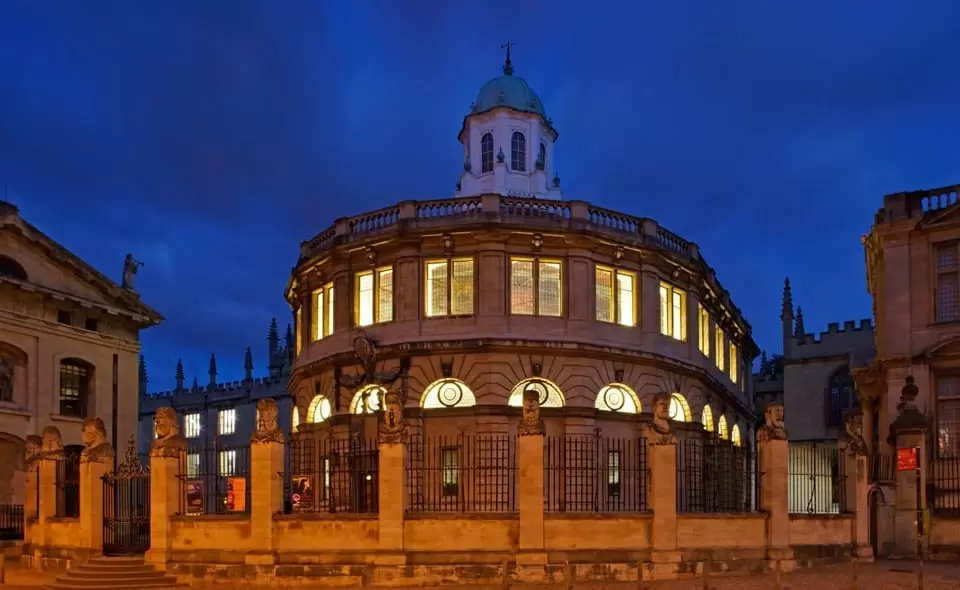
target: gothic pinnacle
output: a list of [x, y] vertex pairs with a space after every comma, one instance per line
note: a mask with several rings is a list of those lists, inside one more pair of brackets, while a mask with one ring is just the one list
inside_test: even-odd
[[215, 355], [214, 353], [211, 353], [208, 372], [210, 381], [209, 382], [211, 386], [216, 384], [217, 371]]
[[782, 300], [781, 320], [785, 320], [793, 317], [793, 306], [791, 285], [788, 276], [784, 281]]
[[184, 372], [183, 368], [182, 359], [178, 359], [176, 367], [176, 371], [175, 375], [176, 381], [176, 390], [183, 390], [184, 378]]
[[799, 338], [803, 337], [805, 334], [804, 321], [803, 319], [802, 308], [798, 306], [795, 319], [795, 326], [794, 337]]
[[253, 365], [252, 350], [249, 345], [246, 350], [245, 357], [244, 365], [245, 371], [245, 380], [252, 380]]

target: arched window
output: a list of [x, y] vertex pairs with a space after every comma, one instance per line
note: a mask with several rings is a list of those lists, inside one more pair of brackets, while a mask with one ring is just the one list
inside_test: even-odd
[[306, 419], [308, 423], [321, 423], [329, 418], [332, 414], [332, 406], [329, 399], [322, 395], [318, 394], [311, 401], [310, 405], [308, 406]]
[[361, 414], [365, 413], [372, 414], [380, 410], [380, 397], [387, 392], [383, 387], [376, 385], [369, 385], [357, 391], [352, 400], [349, 409], [351, 414]]
[[669, 413], [669, 419], [678, 422], [690, 422], [692, 419], [691, 411], [688, 402], [682, 394], [676, 392], [672, 394], [668, 409]]
[[299, 427], [300, 421], [300, 414], [299, 409], [295, 403], [293, 406], [291, 417], [291, 432], [297, 432]]
[[843, 426], [845, 413], [859, 407], [856, 391], [848, 367], [844, 366], [834, 372], [829, 381], [828, 388], [827, 419], [827, 426]]
[[731, 431], [731, 440], [733, 445], [738, 447], [742, 446], [742, 439], [741, 432], [740, 428], [738, 424], [734, 424]]
[[713, 432], [715, 428], [713, 415], [712, 410], [709, 405], [705, 405], [702, 411], [701, 418], [701, 422], [705, 431], [709, 432]]
[[26, 271], [17, 261], [9, 257], [0, 255], [0, 277], [10, 278], [22, 281], [26, 281], [28, 278]]
[[488, 173], [493, 171], [494, 162], [493, 143], [493, 137], [491, 133], [485, 133], [481, 139], [481, 173]]
[[595, 401], [595, 408], [599, 410], [625, 413], [632, 414], [637, 414], [641, 412], [641, 405], [638, 397], [634, 391], [629, 387], [623, 384], [614, 383], [604, 387], [599, 391]]
[[538, 158], [536, 164], [538, 170], [545, 170], [546, 158], [546, 149], [544, 144], [540, 142], [538, 154]]
[[721, 415], [718, 421], [718, 437], [724, 440], [729, 440], [729, 432], [727, 420], [725, 416]]
[[525, 136], [520, 132], [515, 132], [512, 134], [511, 147], [511, 169], [515, 171], [526, 172], [526, 143]]
[[59, 415], [80, 418], [87, 417], [93, 390], [92, 386], [94, 374], [94, 367], [85, 361], [73, 358], [61, 360], [60, 367]]
[[548, 380], [537, 378], [531, 378], [519, 382], [513, 389], [508, 399], [508, 405], [512, 407], [522, 407], [523, 403], [523, 393], [528, 389], [533, 389], [540, 394], [540, 407], [564, 407], [565, 401], [563, 394], [555, 384]]
[[463, 407], [471, 407], [476, 405], [476, 398], [471, 389], [463, 382], [457, 379], [445, 378], [434, 382], [427, 387], [421, 397], [420, 403], [422, 408], [427, 409]]

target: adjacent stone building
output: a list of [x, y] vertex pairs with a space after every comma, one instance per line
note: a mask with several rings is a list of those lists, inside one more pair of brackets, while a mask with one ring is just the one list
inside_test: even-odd
[[137, 368], [140, 330], [161, 323], [162, 316], [142, 302], [133, 288], [133, 276], [140, 265], [129, 256], [125, 264], [123, 286], [118, 285], [26, 221], [12, 204], [0, 201], [0, 504], [22, 504], [24, 442], [28, 436], [39, 435], [47, 425], [59, 428], [65, 445], [80, 445], [82, 420], [87, 417], [104, 417], [109, 440], [116, 446], [136, 434], [138, 411]]

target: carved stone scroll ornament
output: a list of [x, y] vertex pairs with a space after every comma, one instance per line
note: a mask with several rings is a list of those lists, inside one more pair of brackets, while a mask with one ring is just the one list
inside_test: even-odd
[[150, 456], [163, 458], [178, 457], [187, 450], [187, 440], [180, 434], [175, 411], [170, 407], [161, 407], [156, 410], [154, 424], [156, 438], [152, 443]]
[[867, 445], [862, 433], [863, 429], [863, 416], [861, 412], [857, 411], [851, 411], [846, 414], [844, 422], [845, 427], [845, 431], [840, 440], [841, 446], [845, 448], [847, 454], [856, 456], [867, 454]]
[[80, 458], [80, 463], [95, 462], [104, 463], [113, 461], [114, 455], [114, 450], [108, 441], [104, 423], [100, 417], [94, 418], [86, 418], [83, 423], [82, 428], [82, 441], [84, 445]]
[[669, 418], [669, 410], [671, 398], [669, 394], [661, 392], [655, 395], [653, 401], [653, 417], [646, 429], [646, 438], [648, 443], [654, 445], [663, 445], [676, 444], [677, 440], [676, 436], [673, 434]]
[[544, 431], [540, 416], [541, 392], [534, 384], [529, 384], [523, 392], [522, 399], [521, 418], [518, 428], [518, 436], [544, 435]]
[[61, 433], [57, 427], [53, 426], [48, 426], [43, 430], [42, 437], [42, 443], [41, 454], [43, 459], [58, 459], [63, 457], [63, 445]]
[[24, 460], [24, 470], [28, 472], [33, 472], [37, 471], [42, 453], [43, 441], [41, 437], [37, 435], [30, 435], [26, 437], [24, 448], [25, 455]]
[[278, 443], [284, 443], [284, 433], [279, 429], [278, 418], [279, 412], [275, 400], [268, 398], [258, 399], [257, 406], [258, 420], [257, 429], [251, 437], [251, 443], [255, 444]]
[[767, 407], [765, 411], [765, 423], [757, 432], [757, 442], [775, 440], [787, 440], [788, 436], [784, 424], [784, 407], [782, 403], [776, 402], [772, 402]]
[[404, 410], [404, 401], [400, 393], [392, 390], [387, 392], [383, 395], [382, 406], [379, 422], [379, 443], [394, 444], [402, 442], [405, 431]]

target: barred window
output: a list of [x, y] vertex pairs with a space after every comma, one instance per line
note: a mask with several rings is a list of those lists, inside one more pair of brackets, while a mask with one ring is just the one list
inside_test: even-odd
[[681, 341], [686, 340], [685, 295], [684, 291], [665, 282], [661, 282], [659, 290], [660, 298], [660, 313], [661, 333]]
[[827, 425], [838, 427], [843, 425], [845, 415], [848, 411], [860, 407], [853, 381], [848, 367], [844, 366], [834, 372], [828, 383], [828, 406]]
[[515, 132], [512, 134], [511, 147], [511, 169], [515, 171], [526, 172], [526, 143], [525, 136], [520, 132]]
[[710, 356], [710, 317], [709, 313], [702, 305], [698, 303], [698, 345], [701, 352], [708, 357]]
[[937, 375], [936, 380], [936, 413], [938, 454], [939, 458], [955, 457], [960, 456], [960, 445], [957, 440], [960, 435], [960, 375]]
[[425, 317], [461, 316], [474, 314], [474, 260], [469, 258], [448, 260], [432, 261], [426, 263], [426, 273], [424, 290], [425, 302]]
[[443, 496], [457, 496], [459, 489], [459, 463], [458, 459], [459, 451], [458, 447], [446, 447], [441, 450], [442, 476], [442, 492]]
[[197, 438], [200, 436], [201, 428], [201, 414], [198, 412], [193, 412], [184, 415], [184, 434], [185, 438]]
[[357, 326], [368, 326], [372, 324], [393, 321], [393, 270], [390, 266], [370, 271], [365, 271], [356, 274], [356, 293], [355, 298], [356, 322]]
[[93, 366], [86, 362], [79, 359], [66, 359], [60, 362], [60, 388], [59, 415], [80, 418], [86, 418], [92, 391]]
[[236, 422], [237, 420], [235, 408], [225, 408], [218, 411], [218, 435], [225, 435], [234, 434], [236, 430]]
[[597, 321], [609, 322], [631, 327], [636, 325], [636, 302], [635, 293], [636, 275], [632, 273], [598, 265], [595, 272], [596, 280], [596, 317]]
[[198, 476], [200, 471], [200, 454], [195, 452], [186, 454], [186, 475], [190, 478], [194, 478]]
[[334, 328], [334, 287], [332, 282], [327, 284], [322, 288], [315, 290], [312, 295], [311, 332], [311, 340], [317, 340], [332, 335]]
[[562, 265], [561, 261], [512, 257], [510, 262], [511, 314], [518, 315], [562, 316]]
[[621, 490], [621, 455], [619, 450], [609, 450], [607, 454], [607, 493], [608, 497], [619, 497]]
[[491, 133], [485, 133], [481, 139], [481, 173], [488, 173], [493, 171], [494, 162], [493, 145], [493, 137]]
[[951, 321], [960, 319], [960, 264], [958, 264], [958, 242], [953, 241], [945, 243], [937, 244], [935, 248], [936, 279], [935, 296], [935, 313], [936, 321]]
[[219, 476], [229, 476], [234, 475], [238, 472], [237, 451], [233, 449], [219, 451]]

